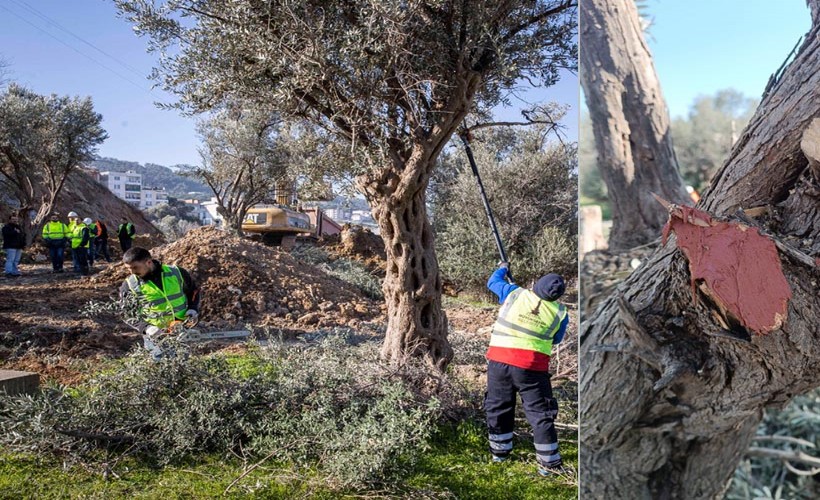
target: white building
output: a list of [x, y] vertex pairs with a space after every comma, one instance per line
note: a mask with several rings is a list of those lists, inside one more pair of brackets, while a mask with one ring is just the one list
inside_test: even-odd
[[142, 199], [141, 193], [142, 191], [142, 175], [133, 171], [121, 172], [106, 171], [100, 173], [100, 182], [108, 188], [113, 193], [120, 198], [133, 205], [140, 207]]
[[350, 222], [356, 223], [364, 225], [371, 224], [375, 224], [375, 221], [372, 216], [370, 210], [353, 210], [350, 216]]
[[167, 203], [167, 195], [164, 188], [151, 188], [143, 187], [141, 193], [140, 209], [146, 209], [158, 205]]
[[206, 208], [203, 203], [196, 199], [186, 199], [182, 201], [192, 208], [191, 214], [199, 220], [202, 225], [208, 225], [213, 224], [214, 221], [210, 213]]
[[158, 205], [167, 203], [167, 194], [163, 188], [142, 187], [142, 175], [134, 171], [120, 172], [110, 171], [100, 172], [99, 181], [118, 197], [135, 206], [141, 209], [146, 209]]
[[202, 201], [201, 205], [207, 212], [210, 217], [212, 223], [217, 225], [221, 225], [222, 219], [221, 215], [219, 215], [217, 211], [218, 205], [216, 197], [212, 197], [209, 201], [203, 202]]
[[345, 222], [350, 221], [352, 215], [352, 211], [348, 208], [339, 207], [335, 208], [332, 208], [325, 210], [326, 214], [330, 217], [336, 221], [341, 222]]

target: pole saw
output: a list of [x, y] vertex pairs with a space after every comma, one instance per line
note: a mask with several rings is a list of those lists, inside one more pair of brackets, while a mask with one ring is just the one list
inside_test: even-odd
[[[476, 164], [470, 144], [471, 136], [469, 131], [465, 126], [459, 134], [465, 148], [472, 172], [477, 181], [481, 198], [483, 203], [500, 257], [502, 262], [509, 264], [500, 234], [494, 219], [493, 213], [488, 200], [485, 189]], [[509, 282], [514, 281], [510, 270], [508, 267], [506, 277]]]

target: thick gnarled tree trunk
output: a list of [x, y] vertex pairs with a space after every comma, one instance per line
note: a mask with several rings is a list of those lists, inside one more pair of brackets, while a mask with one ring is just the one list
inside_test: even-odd
[[404, 203], [383, 203], [374, 210], [385, 244], [387, 266], [383, 289], [389, 314], [386, 337], [382, 350], [382, 358], [399, 361], [406, 356], [423, 355], [431, 364], [443, 370], [452, 359], [453, 352], [447, 340], [448, 322], [441, 303], [442, 284], [434, 246], [434, 240], [421, 190]]
[[[358, 182], [372, 209], [373, 216], [379, 225], [386, 252], [386, 275], [382, 285], [389, 319], [381, 354], [383, 359], [397, 364], [411, 357], [422, 357], [432, 366], [443, 371], [453, 358], [453, 351], [447, 339], [448, 323], [441, 302], [442, 282], [434, 246], [434, 239], [425, 204], [426, 191], [437, 152], [450, 134], [444, 134], [440, 145], [433, 147], [430, 143], [414, 147], [409, 159], [402, 165], [393, 165], [378, 172], [360, 177]], [[455, 129], [455, 119], [449, 128]]]
[[600, 172], [606, 184], [613, 210], [613, 225], [609, 242], [609, 248], [616, 251], [630, 248], [653, 241], [666, 221], [666, 213], [651, 196], [653, 192], [672, 202], [686, 203], [689, 199], [679, 174], [669, 130], [669, 117], [648, 47], [643, 38], [638, 14], [633, 0], [585, 0], [580, 3], [581, 51], [581, 82], [592, 122]]
[[[781, 268], [791, 292], [785, 323], [769, 333], [741, 340], [722, 326], [716, 306], [693, 289], [685, 256], [677, 249], [674, 237], [604, 302], [581, 328], [581, 442], [582, 498], [720, 498], [758, 426], [765, 408], [783, 406], [794, 396], [820, 386], [820, 293], [818, 289], [820, 256], [816, 242], [820, 239], [820, 184], [799, 144], [804, 132], [820, 113], [820, 28], [815, 24], [796, 58], [763, 102], [705, 195], [701, 206], [713, 215], [732, 220], [739, 209], [759, 208], [759, 221], [746, 221], [762, 227], [777, 244]], [[757, 269], [740, 269], [739, 273], [756, 273]]]

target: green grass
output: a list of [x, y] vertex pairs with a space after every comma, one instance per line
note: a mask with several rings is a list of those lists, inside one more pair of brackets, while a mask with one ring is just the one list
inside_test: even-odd
[[490, 300], [494, 296], [490, 293], [477, 293], [463, 292], [456, 296], [443, 296], [443, 306], [447, 307], [463, 305], [479, 308], [497, 308], [498, 306], [497, 302]]
[[[223, 460], [218, 457], [208, 457], [196, 463], [184, 464], [158, 469], [151, 468], [132, 460], [119, 464], [116, 470], [120, 478], [110, 477], [106, 480], [101, 473], [75, 467], [64, 469], [56, 459], [47, 460], [31, 456], [0, 454], [0, 499], [33, 498], [81, 498], [98, 499], [131, 498], [147, 499], [208, 498], [222, 497], [225, 490], [244, 470], [237, 459]], [[285, 466], [269, 466], [255, 469], [229, 490], [226, 498], [338, 498], [340, 494], [307, 478], [299, 477]]]
[[[517, 438], [511, 459], [503, 463], [492, 463], [488, 449], [486, 429], [476, 422], [463, 422], [456, 426], [442, 428], [436, 437], [432, 450], [422, 456], [415, 473], [407, 481], [408, 486], [425, 489], [447, 490], [460, 499], [577, 499], [577, 476], [542, 478], [536, 472], [535, 455], [531, 440]], [[575, 433], [559, 437], [560, 448], [565, 464], [577, 470], [577, 439]]]
[[[334, 498], [381, 495], [389, 489], [390, 495], [409, 498], [454, 496], [461, 499], [534, 499], [538, 498], [577, 499], [576, 477], [560, 477], [542, 478], [536, 474], [534, 453], [530, 439], [518, 439], [511, 460], [501, 464], [492, 464], [488, 453], [485, 428], [478, 422], [464, 422], [455, 426], [443, 426], [433, 440], [431, 449], [424, 453], [403, 482], [371, 491], [345, 492], [332, 489], [311, 471], [297, 473], [286, 464], [267, 463], [253, 471], [231, 488], [227, 498]], [[101, 472], [78, 467], [63, 468], [58, 459], [0, 452], [0, 498], [88, 498], [92, 499], [135, 498], [145, 499], [208, 498], [222, 497], [225, 490], [244, 470], [238, 459], [207, 456], [195, 461], [163, 468], [152, 468], [133, 459], [126, 459], [114, 468], [119, 477], [104, 478]], [[577, 444], [574, 433], [560, 439], [563, 460], [573, 469], [577, 468]]]

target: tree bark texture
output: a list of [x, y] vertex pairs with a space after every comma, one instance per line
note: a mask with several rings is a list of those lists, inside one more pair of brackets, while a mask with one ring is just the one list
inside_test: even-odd
[[613, 210], [613, 225], [608, 246], [615, 251], [631, 248], [655, 240], [666, 219], [666, 213], [652, 196], [653, 192], [674, 203], [687, 203], [689, 199], [679, 173], [670, 135], [668, 112], [647, 45], [643, 38], [637, 10], [632, 0], [585, 0], [580, 4], [581, 50], [581, 82], [591, 117], [600, 171], [607, 187]]
[[[388, 324], [381, 353], [382, 358], [399, 364], [410, 357], [422, 357], [431, 365], [443, 371], [453, 358], [453, 351], [447, 339], [448, 323], [441, 302], [442, 282], [434, 246], [434, 238], [426, 209], [425, 194], [432, 166], [429, 152], [422, 152], [418, 149], [398, 175], [390, 169], [388, 184], [399, 186], [390, 196], [379, 195], [371, 188], [372, 182], [362, 182], [385, 245], [386, 259], [386, 275], [382, 286], [388, 313]], [[408, 177], [414, 177], [413, 182], [407, 182]]]
[[[739, 208], [768, 207], [762, 221], [744, 220], [758, 226], [776, 242], [783, 273], [791, 291], [785, 324], [767, 334], [741, 338], [718, 321], [719, 311], [691, 284], [686, 258], [676, 247], [674, 237], [609, 296], [581, 328], [582, 375], [580, 380], [581, 444], [581, 498], [721, 498], [767, 407], [783, 407], [791, 398], [820, 385], [820, 313], [818, 232], [820, 228], [818, 183], [800, 146], [801, 137], [813, 118], [820, 116], [820, 36], [816, 24], [793, 62], [759, 108], [700, 204], [712, 214], [730, 220]], [[744, 269], [739, 272], [755, 273], [757, 269]]]

